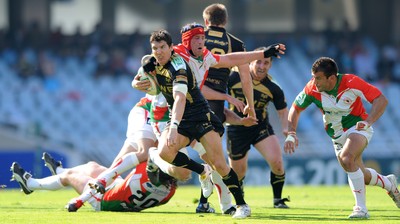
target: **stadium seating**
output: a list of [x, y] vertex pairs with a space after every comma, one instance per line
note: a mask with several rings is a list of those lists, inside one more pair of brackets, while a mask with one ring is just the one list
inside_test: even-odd
[[[115, 77], [107, 76], [93, 77], [97, 65], [95, 60], [90, 58], [80, 60], [76, 57], [72, 57], [61, 59], [57, 57], [53, 58], [56, 67], [52, 87], [46, 86], [44, 79], [34, 76], [21, 79], [14, 68], [5, 57], [0, 57], [0, 123], [6, 126], [15, 126], [16, 134], [22, 137], [27, 135], [34, 136], [53, 141], [81, 152], [86, 156], [85, 160], [96, 160], [105, 165], [110, 164], [124, 142], [128, 114], [131, 108], [144, 94], [130, 87], [132, 77], [125, 75]], [[310, 66], [313, 60], [300, 48], [293, 47], [281, 60], [276, 60], [270, 73], [285, 91], [287, 101], [289, 106], [310, 77]], [[374, 139], [370, 144], [370, 148], [379, 149], [380, 155], [399, 154], [395, 140], [400, 134], [400, 105], [396, 99], [400, 94], [400, 85], [395, 83], [388, 83], [382, 89], [390, 101], [386, 112], [374, 126], [376, 130]], [[301, 141], [299, 155], [332, 155], [332, 146], [323, 129], [320, 113], [314, 106], [303, 113], [298, 132]], [[270, 118], [281, 141], [283, 140], [277, 115], [271, 112]], [[258, 157], [258, 153], [253, 150], [250, 153], [250, 159]], [[374, 154], [377, 150], [366, 150], [366, 155]]]

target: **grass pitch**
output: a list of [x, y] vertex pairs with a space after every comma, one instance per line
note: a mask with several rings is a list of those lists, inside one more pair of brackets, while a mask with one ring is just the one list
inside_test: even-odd
[[198, 223], [202, 224], [243, 223], [329, 223], [355, 223], [400, 223], [400, 211], [389, 197], [384, 190], [374, 187], [367, 187], [367, 204], [371, 216], [370, 220], [348, 220], [347, 216], [351, 213], [354, 200], [351, 192], [348, 186], [288, 186], [284, 188], [283, 196], [290, 195], [291, 200], [288, 204], [291, 209], [272, 209], [272, 191], [270, 187], [245, 187], [246, 200], [252, 210], [252, 216], [246, 219], [240, 220], [233, 219], [229, 216], [221, 215], [216, 192], [208, 199], [216, 209], [216, 214], [195, 214], [196, 201], [200, 192], [199, 187], [187, 186], [181, 186], [168, 204], [136, 213], [98, 212], [94, 212], [88, 203], [76, 213], [68, 213], [63, 206], [72, 198], [78, 195], [71, 189], [56, 191], [36, 191], [30, 195], [26, 195], [18, 190], [10, 190], [4, 189], [0, 190], [0, 223], [21, 223], [50, 224], [61, 223], [65, 224], [110, 223], [122, 223], [143, 224], [147, 223], [164, 224], [193, 224]]

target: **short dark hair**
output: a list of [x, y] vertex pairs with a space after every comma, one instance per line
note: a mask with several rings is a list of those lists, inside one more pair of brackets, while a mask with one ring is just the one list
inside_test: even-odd
[[162, 30], [158, 30], [151, 33], [150, 39], [150, 43], [152, 43], [154, 41], [158, 42], [165, 41], [170, 47], [172, 44], [172, 38], [168, 31], [161, 29]]
[[326, 77], [332, 76], [333, 75], [337, 75], [338, 71], [338, 68], [336, 63], [332, 58], [326, 57], [320, 57], [313, 63], [311, 71], [314, 74], [318, 72], [323, 72]]
[[225, 5], [219, 3], [215, 3], [215, 4], [210, 5], [204, 9], [203, 14], [203, 18], [209, 21], [210, 25], [218, 26], [222, 25], [223, 26], [227, 23], [228, 13], [226, 8]]

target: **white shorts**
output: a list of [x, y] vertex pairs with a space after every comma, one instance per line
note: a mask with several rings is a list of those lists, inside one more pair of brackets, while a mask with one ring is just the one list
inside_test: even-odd
[[[100, 211], [101, 209], [101, 202], [104, 194], [98, 193], [96, 193], [88, 200], [87, 201], [92, 207], [95, 211]], [[125, 180], [120, 176], [118, 176], [114, 181], [113, 183], [109, 185], [106, 189], [107, 190], [113, 187], [118, 184], [123, 182]], [[90, 188], [89, 184], [86, 184], [84, 190], [83, 188], [83, 192], [84, 192]]]
[[137, 145], [135, 144], [136, 140], [144, 138], [151, 139], [154, 141], [158, 140], [157, 139], [156, 135], [153, 133], [153, 129], [149, 123], [148, 122], [148, 112], [144, 108], [135, 106], [136, 107], [133, 107], [129, 114], [128, 119], [128, 123], [126, 135], [126, 142], [133, 146]]
[[155, 134], [158, 140], [161, 136], [161, 134], [164, 130], [167, 124], [167, 122], [151, 122], [152, 129]]
[[342, 149], [344, 145], [350, 134], [354, 133], [362, 135], [367, 139], [367, 144], [369, 143], [373, 135], [373, 131], [374, 132], [372, 127], [370, 127], [366, 130], [359, 131], [355, 129], [356, 127], [354, 126], [352, 127], [342, 134], [342, 136], [337, 139], [334, 139], [332, 140], [335, 151], [336, 156], [338, 156]]

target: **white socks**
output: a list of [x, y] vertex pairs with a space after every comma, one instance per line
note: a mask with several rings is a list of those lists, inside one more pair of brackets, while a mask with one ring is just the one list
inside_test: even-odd
[[66, 170], [68, 170], [59, 166], [57, 166], [56, 169], [56, 174], [60, 174], [64, 172]]
[[223, 181], [220, 175], [214, 170], [212, 170], [211, 175], [212, 182], [213, 182], [215, 187], [217, 190], [220, 206], [223, 214], [226, 210], [227, 210], [233, 206], [232, 203], [232, 199], [231, 194], [229, 190]]
[[160, 170], [167, 174], [171, 176], [173, 176], [171, 172], [170, 171], [171, 167], [173, 167], [173, 165], [169, 163], [162, 159], [159, 155], [159, 153], [155, 147], [151, 147], [149, 150], [149, 156], [154, 163], [158, 166]]
[[347, 172], [348, 176], [349, 185], [352, 191], [355, 198], [355, 204], [356, 206], [360, 206], [364, 211], [367, 211], [366, 204], [366, 195], [364, 179], [364, 175], [360, 168], [357, 171], [353, 172]]
[[365, 168], [370, 171], [371, 175], [371, 180], [369, 184], [367, 185], [377, 186], [381, 187], [388, 191], [390, 191], [392, 186], [392, 184], [387, 177], [380, 174], [375, 171], [374, 169], [370, 168]]
[[133, 169], [135, 167], [139, 164], [139, 160], [134, 152], [132, 152], [125, 155], [118, 160], [114, 166], [109, 168], [100, 174], [97, 178], [99, 180], [103, 180], [107, 183], [106, 186], [107, 186], [117, 177], [122, 173], [129, 170], [129, 169]]
[[65, 187], [61, 184], [61, 179], [59, 175], [53, 175], [55, 176], [51, 176], [44, 178], [40, 179], [30, 178], [27, 180], [27, 187], [32, 190], [58, 190]]

